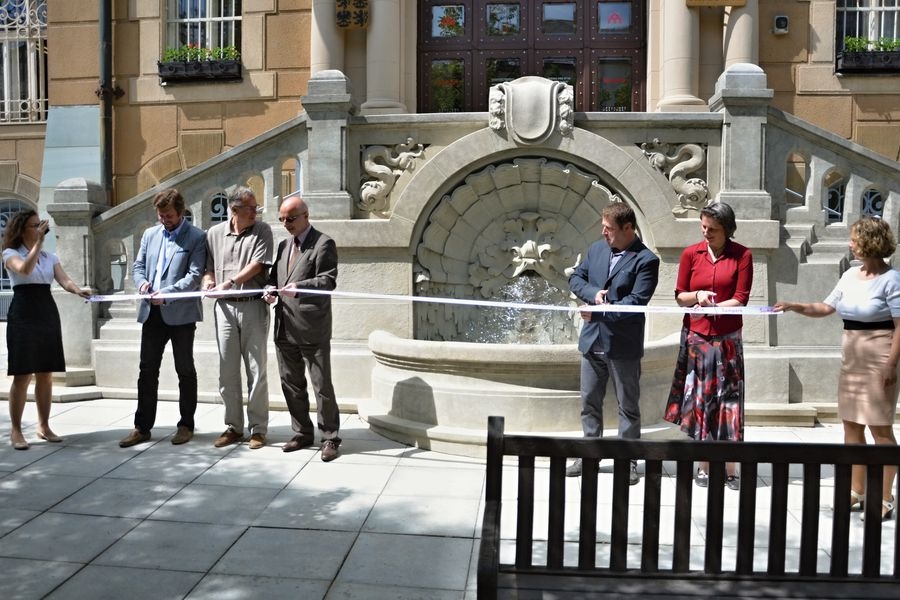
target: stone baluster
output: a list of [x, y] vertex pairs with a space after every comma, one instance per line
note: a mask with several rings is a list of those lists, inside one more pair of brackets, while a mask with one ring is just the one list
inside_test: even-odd
[[[84, 288], [94, 288], [95, 259], [93, 251], [95, 245], [91, 222], [94, 217], [109, 208], [106, 204], [106, 192], [100, 184], [80, 178], [63, 180], [54, 191], [53, 202], [47, 206], [48, 213], [53, 217], [54, 227], [51, 232], [56, 238], [56, 254], [60, 257], [63, 268], [75, 283]], [[54, 287], [53, 294], [61, 316], [63, 342], [67, 366], [91, 367], [91, 344], [85, 342], [96, 337], [95, 330], [98, 314], [98, 303], [85, 304], [82, 298]]]
[[806, 182], [805, 199], [804, 205], [788, 209], [788, 222], [800, 222], [824, 225], [828, 219], [824, 208], [828, 193], [824, 175], [834, 166], [829, 162], [813, 154], [808, 161], [808, 177]]

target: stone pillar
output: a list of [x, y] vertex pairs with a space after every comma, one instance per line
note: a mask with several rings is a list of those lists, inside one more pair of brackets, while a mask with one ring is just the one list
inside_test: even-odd
[[325, 70], [312, 76], [308, 84], [308, 95], [302, 98], [302, 104], [307, 113], [308, 143], [308, 158], [303, 170], [303, 198], [309, 201], [310, 216], [314, 219], [349, 219], [352, 214], [353, 201], [347, 190], [347, 132], [349, 116], [357, 110], [353, 105], [350, 80], [338, 70]]
[[700, 111], [706, 109], [706, 103], [698, 97], [699, 87], [699, 13], [687, 7], [682, 0], [664, 2], [662, 15], [663, 57], [662, 71], [663, 89], [662, 98], [656, 107], [660, 111]]
[[746, 4], [741, 7], [730, 7], [726, 25], [723, 49], [726, 69], [735, 64], [746, 63], [758, 65], [759, 61], [758, 29], [759, 13], [758, 0], [746, 0]]
[[[91, 222], [94, 217], [109, 208], [106, 204], [106, 193], [100, 184], [80, 178], [63, 180], [54, 192], [53, 203], [47, 206], [48, 213], [53, 217], [56, 242], [56, 253], [60, 258], [62, 267], [75, 283], [84, 288], [93, 288], [94, 260], [93, 252], [94, 244]], [[98, 303], [85, 303], [83, 299], [54, 286], [53, 295], [59, 310], [61, 319], [64, 350], [68, 366], [91, 367], [91, 340], [95, 338], [98, 313]]]
[[399, 0], [371, 0], [371, 10], [366, 42], [366, 84], [367, 90], [366, 99], [360, 110], [366, 114], [406, 113], [406, 107], [400, 102], [401, 92], [401, 73], [402, 64], [400, 47], [401, 43], [401, 9]]
[[775, 92], [767, 87], [766, 75], [759, 66], [748, 64], [738, 64], [727, 69], [720, 77], [716, 86], [716, 93], [710, 101], [710, 110], [723, 113], [722, 164], [721, 187], [717, 199], [732, 206], [738, 219], [772, 219], [772, 199], [765, 187], [765, 160], [767, 108]]
[[344, 36], [342, 31], [337, 27], [336, 22], [335, 1], [331, 0], [312, 0], [312, 18], [310, 38], [310, 75], [313, 76], [320, 71], [333, 69], [344, 70]]

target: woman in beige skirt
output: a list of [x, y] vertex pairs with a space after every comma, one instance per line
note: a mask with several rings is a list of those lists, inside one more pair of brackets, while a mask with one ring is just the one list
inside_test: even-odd
[[[838, 411], [844, 427], [844, 442], [850, 444], [866, 444], [865, 430], [867, 426], [876, 444], [897, 445], [893, 430], [898, 397], [897, 372], [900, 355], [900, 272], [891, 268], [885, 259], [893, 254], [896, 248], [895, 238], [888, 224], [880, 218], [864, 217], [851, 226], [850, 251], [863, 264], [848, 269], [825, 301], [810, 303], [780, 302], [773, 307], [777, 310], [792, 311], [811, 317], [823, 317], [837, 312], [843, 319], [842, 358], [838, 394]], [[882, 518], [887, 519], [892, 516], [895, 504], [892, 490], [897, 467], [884, 467], [882, 496]], [[852, 470], [851, 491], [851, 509], [862, 509], [865, 489], [865, 466], [855, 465]]]

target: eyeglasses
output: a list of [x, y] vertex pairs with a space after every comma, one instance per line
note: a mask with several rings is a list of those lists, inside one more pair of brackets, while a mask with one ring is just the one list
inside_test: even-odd
[[263, 207], [255, 205], [250, 206], [233, 206], [231, 210], [246, 209], [250, 210], [257, 214], [263, 214]]
[[278, 221], [282, 223], [286, 223], [290, 224], [299, 218], [304, 217], [308, 217], [308, 213], [303, 213], [288, 217], [278, 217]]

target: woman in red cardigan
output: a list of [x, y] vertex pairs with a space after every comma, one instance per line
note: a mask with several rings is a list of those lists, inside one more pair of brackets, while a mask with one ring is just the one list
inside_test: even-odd
[[[680, 350], [665, 414], [665, 420], [682, 425], [681, 429], [694, 439], [742, 441], [743, 437], [744, 413], [744, 367], [742, 341], [742, 317], [738, 315], [688, 315], [683, 320]], [[731, 240], [736, 229], [736, 219], [731, 207], [722, 203], [715, 203], [701, 210], [701, 231], [704, 241], [686, 248], [681, 256], [675, 293], [678, 305], [684, 307], [745, 306], [749, 299], [753, 273], [751, 251]], [[726, 485], [731, 489], [739, 489], [739, 479], [735, 463], [726, 463]], [[699, 463], [695, 481], [702, 487], [708, 486], [708, 463]]]

